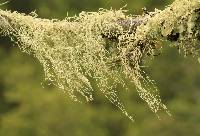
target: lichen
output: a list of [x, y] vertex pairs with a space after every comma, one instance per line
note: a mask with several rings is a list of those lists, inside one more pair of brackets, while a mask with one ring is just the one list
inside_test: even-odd
[[[199, 0], [176, 0], [173, 4], [162, 11], [158, 10], [147, 15], [143, 16], [137, 16], [139, 18], [146, 18], [144, 23], [131, 30], [124, 27], [119, 23], [119, 20], [127, 20], [137, 17], [135, 16], [128, 16], [124, 10], [109, 10], [101, 9], [97, 12], [82, 12], [77, 16], [71, 17], [67, 17], [63, 20], [51, 20], [38, 18], [36, 13], [31, 13], [30, 15], [26, 15], [15, 12], [5, 11], [0, 10], [0, 21], [1, 34], [8, 36], [17, 44], [22, 51], [32, 55], [38, 59], [43, 66], [46, 80], [57, 86], [71, 97], [75, 101], [80, 101], [76, 95], [78, 92], [84, 97], [86, 101], [92, 101], [94, 88], [91, 82], [95, 82], [101, 92], [105, 95], [107, 99], [115, 105], [128, 117], [133, 121], [133, 117], [129, 115], [124, 105], [118, 97], [115, 87], [120, 83], [125, 89], [127, 84], [124, 80], [125, 78], [134, 83], [141, 98], [146, 101], [152, 111], [155, 113], [163, 109], [168, 112], [166, 107], [161, 101], [156, 85], [142, 69], [144, 59], [148, 56], [154, 56], [157, 49], [157, 44], [163, 41], [170, 41], [182, 50], [186, 56], [189, 51], [198, 56], [199, 34], [199, 20]], [[176, 35], [174, 40], [174, 35]]]

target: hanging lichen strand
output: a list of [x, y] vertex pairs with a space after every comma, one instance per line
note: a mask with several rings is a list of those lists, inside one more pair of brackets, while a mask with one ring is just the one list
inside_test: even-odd
[[156, 87], [153, 82], [145, 73], [141, 68], [146, 57], [154, 56], [157, 49], [161, 49], [158, 44], [162, 45], [162, 41], [167, 41], [178, 47], [186, 55], [191, 54], [198, 57], [198, 53], [200, 34], [200, 24], [199, 26], [200, 16], [199, 14], [200, 4], [199, 0], [176, 0], [173, 4], [169, 6], [163, 11], [157, 10], [142, 16], [127, 16], [123, 10], [106, 10], [102, 9], [97, 12], [81, 12], [78, 16], [72, 17], [66, 17], [63, 21], [57, 20], [39, 19], [35, 13], [28, 15], [20, 14], [16, 12], [4, 11], [0, 10], [0, 21], [1, 35], [9, 36], [20, 48], [24, 52], [34, 55], [44, 67], [45, 79], [56, 85], [70, 96], [74, 101], [78, 101], [77, 92], [84, 96], [87, 101], [93, 101], [93, 86], [90, 81], [95, 82], [101, 92], [128, 117], [132, 120], [134, 119], [128, 114], [123, 104], [118, 97], [115, 87], [120, 83], [126, 88], [125, 78], [134, 83], [141, 98], [146, 101], [152, 111], [156, 113], [161, 110], [167, 110], [166, 106], [162, 103]]

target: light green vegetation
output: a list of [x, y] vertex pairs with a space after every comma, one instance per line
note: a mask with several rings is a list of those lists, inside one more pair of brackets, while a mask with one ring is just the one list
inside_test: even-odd
[[[45, 74], [45, 80], [57, 86], [71, 97], [75, 101], [82, 101], [77, 98], [77, 94], [81, 94], [87, 101], [93, 101], [93, 88], [96, 86], [105, 95], [107, 99], [115, 105], [127, 116], [132, 120], [134, 119], [128, 113], [124, 105], [119, 98], [115, 89], [120, 84], [124, 89], [128, 89], [126, 81], [133, 82], [140, 96], [149, 106], [151, 110], [155, 113], [163, 109], [168, 112], [166, 107], [161, 101], [157, 88], [154, 83], [142, 69], [145, 65], [145, 59], [149, 57], [153, 58], [157, 51], [164, 42], [168, 42], [172, 45], [178, 47], [186, 56], [191, 53], [198, 58], [199, 32], [199, 14], [200, 2], [197, 0], [176, 0], [173, 4], [167, 7], [164, 11], [157, 10], [146, 15], [136, 17], [141, 18], [145, 18], [146, 21], [142, 24], [134, 31], [127, 29], [118, 23], [119, 19], [128, 20], [135, 18], [135, 16], [127, 15], [123, 9], [119, 10], [107, 10], [101, 9], [97, 12], [81, 12], [78, 16], [72, 17], [67, 17], [63, 20], [55, 20], [41, 19], [33, 12], [29, 15], [19, 14], [21, 13], [0, 10], [0, 22], [1, 34], [10, 37], [19, 46], [22, 51], [32, 55], [38, 59], [43, 66]], [[90, 84], [92, 80], [94, 83]], [[112, 39], [114, 37], [117, 39]]]

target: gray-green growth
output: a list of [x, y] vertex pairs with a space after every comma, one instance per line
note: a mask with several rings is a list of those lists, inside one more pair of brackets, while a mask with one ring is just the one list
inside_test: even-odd
[[[56, 85], [65, 92], [75, 101], [79, 101], [75, 94], [78, 92], [85, 97], [86, 101], [93, 101], [93, 85], [91, 85], [91, 79], [95, 82], [101, 92], [128, 117], [133, 120], [126, 110], [125, 107], [118, 97], [115, 88], [118, 84], [122, 84], [126, 88], [125, 78], [134, 83], [141, 98], [146, 101], [152, 111], [156, 113], [161, 110], [167, 110], [166, 106], [162, 103], [156, 87], [153, 80], [150, 79], [141, 68], [146, 57], [152, 57], [158, 49], [161, 49], [162, 43], [166, 41], [180, 49], [185, 55], [192, 54], [198, 58], [199, 53], [198, 50], [199, 46], [200, 26], [198, 22], [200, 21], [200, 0], [177, 0], [163, 11], [157, 10], [154, 12], [141, 16], [136, 16], [126, 15], [124, 10], [107, 10], [101, 9], [97, 12], [81, 12], [78, 16], [72, 17], [67, 17], [63, 20], [55, 20], [41, 19], [34, 13], [30, 13], [30, 15], [26, 15], [14, 12], [0, 10], [0, 21], [1, 35], [9, 36], [20, 48], [24, 52], [34, 55], [40, 61], [44, 68], [45, 75], [45, 79]], [[119, 20], [131, 20], [134, 18], [143, 19], [142, 23], [133, 29], [133, 24], [119, 23]]]

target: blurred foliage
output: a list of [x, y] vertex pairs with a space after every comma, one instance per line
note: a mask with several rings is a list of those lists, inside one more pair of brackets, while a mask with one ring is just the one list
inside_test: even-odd
[[[108, 102], [106, 102], [104, 97], [99, 94], [95, 94], [96, 100], [92, 103], [76, 103], [72, 101], [64, 94], [56, 88], [52, 86], [48, 86], [43, 80], [43, 70], [38, 61], [20, 51], [17, 47], [13, 47], [7, 37], [1, 37], [0, 40], [0, 136], [147, 136], [200, 136], [200, 130], [200, 74], [199, 63], [191, 58], [185, 58], [178, 54], [178, 50], [167, 47], [163, 49], [163, 53], [154, 60], [149, 62], [149, 66], [146, 70], [156, 82], [161, 91], [160, 93], [164, 102], [172, 113], [172, 117], [169, 117], [164, 114], [160, 114], [161, 120], [156, 117], [137, 95], [134, 87], [130, 84], [132, 91], [126, 92], [122, 89], [120, 95], [125, 101], [124, 102], [127, 107], [129, 112], [135, 115], [135, 124], [129, 120], [114, 106]], [[127, 4], [127, 8], [131, 14], [140, 14], [143, 7], [147, 7], [151, 12], [154, 8], [163, 9], [165, 5], [170, 4], [171, 0], [98, 0], [20, 0], [13, 0], [1, 8], [15, 10], [26, 13], [36, 10], [40, 17], [63, 19], [67, 14], [72, 15], [77, 14], [82, 11], [96, 11], [100, 8], [109, 8], [118, 9]]]

